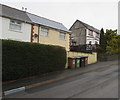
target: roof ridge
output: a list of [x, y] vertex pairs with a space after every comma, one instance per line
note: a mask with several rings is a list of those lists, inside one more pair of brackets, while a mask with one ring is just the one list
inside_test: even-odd
[[80, 20], [77, 21], [84, 23], [83, 24], [89, 25], [87, 26], [94, 27]]
[[[35, 22], [37, 24], [38, 22], [38, 24], [42, 23], [40, 24], [44, 25], [57, 29], [62, 30], [66, 32], [69, 32], [67, 28], [61, 23], [47, 18], [43, 17], [40, 16], [26, 11], [20, 10], [16, 8], [5, 5], [0, 3], [1, 6], [4, 6], [2, 7], [6, 9], [6, 12], [9, 12], [8, 8], [9, 9], [15, 13], [16, 13], [16, 12], [20, 15], [18, 16], [14, 16], [13, 13], [6, 13], [4, 13], [9, 15], [7, 16], [13, 16], [11, 17], [15, 18], [13, 17], [18, 18], [20, 17], [19, 16], [21, 16], [22, 20], [26, 20], [26, 18], [29, 22], [29, 20], [34, 23]], [[37, 19], [37, 21], [32, 21], [32, 19], [31, 18], [33, 16], [34, 16], [33, 19], [34, 17], [40, 19], [40, 21], [43, 20], [44, 22], [39, 22]], [[26, 16], [22, 16], [20, 14], [22, 14]], [[32, 15], [31, 16], [30, 18], [30, 16], [28, 15]]]
[[80, 23], [86, 24], [86, 25], [91, 27], [97, 30], [100, 30], [88, 24], [83, 22], [83, 21], [77, 19], [77, 21], [82, 22]]
[[25, 13], [31, 14], [35, 16], [40, 17], [47, 20], [60, 24], [62, 24], [62, 23], [49, 19], [35, 14], [28, 12]]
[[9, 6], [4, 4], [0, 4], [0, 5], [5, 6], [12, 9], [23, 12], [27, 12], [22, 10]]
[[[26, 13], [25, 13], [26, 11], [21, 10], [10, 6], [0, 3], [0, 6], [2, 7], [2, 16], [16, 19], [17, 20], [26, 21], [26, 22], [31, 22], [30, 18], [26, 15]], [[13, 14], [15, 14], [14, 16]], [[16, 15], [17, 15], [17, 18]], [[18, 13], [16, 14], [16, 13]], [[18, 14], [18, 15], [17, 15]]]
[[49, 19], [35, 14], [25, 11], [19, 9], [6, 5], [0, 3], [0, 5], [7, 7], [11, 9], [13, 9], [24, 13], [28, 13], [38, 17], [40, 17], [47, 20], [60, 24], [62, 24], [62, 23], [52, 20]]

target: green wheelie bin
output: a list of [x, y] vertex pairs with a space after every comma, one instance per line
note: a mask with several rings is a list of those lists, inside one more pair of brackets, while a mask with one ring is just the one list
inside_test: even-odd
[[76, 68], [80, 68], [81, 66], [81, 62], [80, 58], [82, 57], [79, 56], [74, 58], [76, 59], [75, 60], [76, 64], [75, 62]]

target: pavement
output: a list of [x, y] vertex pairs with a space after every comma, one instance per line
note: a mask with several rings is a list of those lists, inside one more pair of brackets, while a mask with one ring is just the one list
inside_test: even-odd
[[[71, 77], [67, 78], [68, 79], [59, 80], [42, 85], [28, 89], [24, 91], [19, 92], [12, 94], [4, 96], [3, 98], [11, 98], [11, 100], [15, 98], [18, 100], [20, 99], [18, 98], [23, 99], [36, 98], [40, 99], [53, 98], [57, 99], [58, 98], [62, 98], [66, 100], [70, 100], [73, 98], [79, 98], [82, 100], [82, 98], [100, 98], [100, 100], [101, 100], [102, 97], [104, 100], [107, 100], [107, 98], [112, 98], [110, 99], [119, 100], [115, 98], [118, 98], [118, 65], [113, 62], [112, 62], [108, 64], [108, 65], [96, 68], [91, 68], [87, 71], [84, 71], [87, 73], [77, 74], [79, 73], [73, 75], [72, 73]], [[53, 80], [55, 79], [50, 79]]]
[[94, 64], [88, 65], [88, 66], [75, 69], [68, 69], [63, 71], [51, 73], [46, 75], [40, 76], [36, 76], [28, 78], [21, 79], [8, 82], [3, 83], [2, 88], [3, 88], [3, 92], [6, 91], [22, 87], [26, 87], [24, 88], [29, 89], [36, 87], [46, 84], [47, 84], [61, 80], [67, 79], [73, 77], [78, 76], [85, 73], [93, 72], [95, 70], [103, 69], [104, 67], [104, 69], [108, 67], [111, 67], [113, 65], [118, 64], [118, 61], [107, 61], [103, 62], [99, 62]]

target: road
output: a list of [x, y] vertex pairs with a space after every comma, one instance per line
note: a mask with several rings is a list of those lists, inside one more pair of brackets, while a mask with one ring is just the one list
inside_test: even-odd
[[106, 68], [91, 72], [81, 75], [67, 79], [51, 83], [37, 87], [24, 91], [26, 92], [21, 92], [6, 96], [6, 98], [69, 98], [67, 99], [72, 98], [118, 98], [118, 66], [117, 64], [115, 65], [109, 66]]

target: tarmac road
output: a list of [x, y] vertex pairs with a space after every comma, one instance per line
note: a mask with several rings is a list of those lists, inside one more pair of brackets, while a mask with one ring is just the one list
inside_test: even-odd
[[21, 92], [6, 96], [5, 98], [68, 98], [66, 99], [75, 98], [118, 98], [118, 65], [116, 64], [106, 68], [97, 70], [92, 72], [86, 73], [85, 74], [74, 77], [68, 79], [62, 80], [55, 82], [44, 85], [30, 89], [26, 90], [25, 92]]

